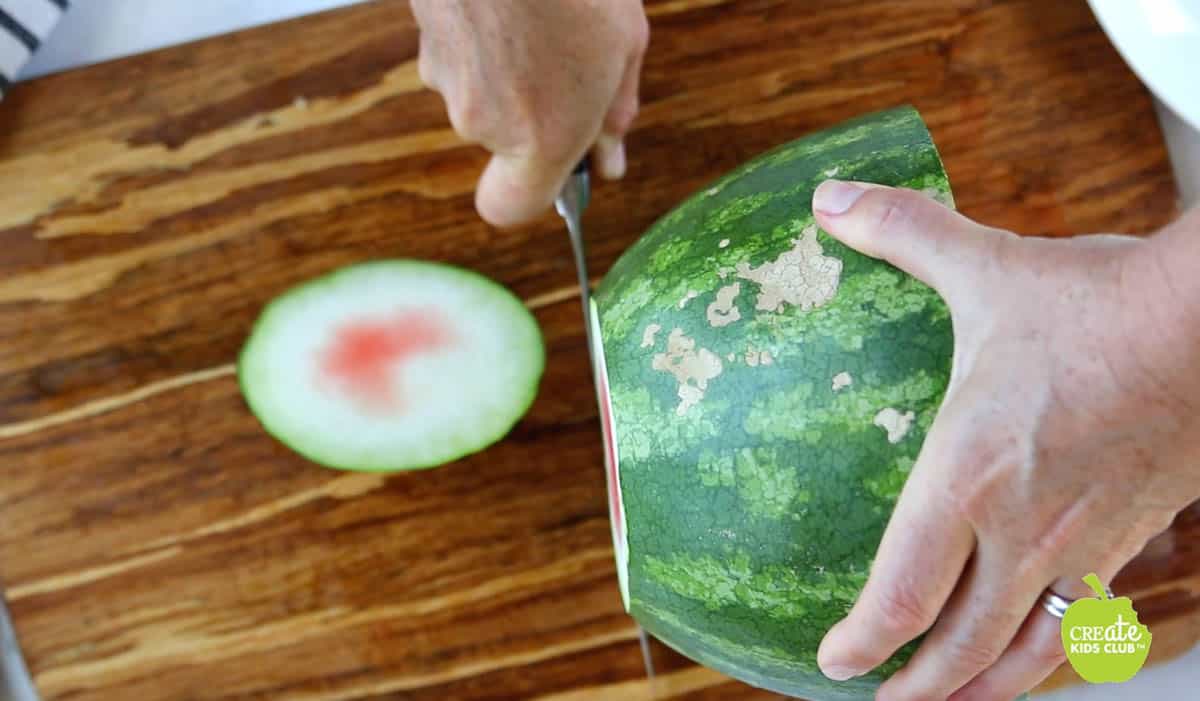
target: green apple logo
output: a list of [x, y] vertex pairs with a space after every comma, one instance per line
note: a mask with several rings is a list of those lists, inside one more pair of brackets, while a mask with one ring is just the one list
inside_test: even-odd
[[1129, 680], [1141, 669], [1148, 655], [1152, 637], [1147, 627], [1138, 623], [1137, 615], [1128, 596], [1109, 599], [1097, 575], [1092, 573], [1082, 579], [1096, 592], [1098, 597], [1077, 600], [1069, 606], [1061, 621], [1061, 637], [1069, 662], [1080, 677], [1091, 683], [1117, 683]]

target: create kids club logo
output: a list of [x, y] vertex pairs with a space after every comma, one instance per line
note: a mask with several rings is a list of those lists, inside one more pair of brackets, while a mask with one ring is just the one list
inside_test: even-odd
[[1061, 637], [1069, 662], [1079, 676], [1090, 683], [1117, 683], [1129, 680], [1142, 668], [1149, 652], [1152, 636], [1146, 626], [1140, 624], [1129, 597], [1110, 598], [1098, 577], [1093, 572], [1082, 579], [1096, 592], [1098, 598], [1085, 598], [1077, 600], [1068, 607], [1061, 621]]

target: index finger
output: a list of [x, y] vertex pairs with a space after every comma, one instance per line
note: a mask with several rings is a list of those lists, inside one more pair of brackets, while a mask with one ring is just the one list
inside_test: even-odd
[[503, 228], [525, 223], [538, 217], [551, 207], [563, 184], [581, 155], [575, 157], [549, 160], [531, 155], [496, 153], [487, 165], [476, 191], [476, 207], [481, 216], [492, 225]]
[[848, 615], [829, 630], [818, 650], [818, 665], [827, 677], [840, 681], [864, 674], [886, 661], [902, 646], [930, 628], [958, 582], [975, 546], [974, 529], [949, 504], [934, 483], [937, 476], [930, 453], [936, 449], [936, 423], [900, 496], [882, 539], [866, 585]]

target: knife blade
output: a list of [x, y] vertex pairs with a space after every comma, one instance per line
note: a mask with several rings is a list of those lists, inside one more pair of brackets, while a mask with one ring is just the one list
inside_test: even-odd
[[573, 250], [579, 283], [581, 300], [583, 308], [585, 332], [587, 336], [589, 357], [594, 361], [592, 340], [590, 301], [590, 285], [586, 262], [586, 250], [583, 238], [582, 221], [582, 214], [590, 202], [590, 158], [584, 158], [576, 166], [568, 178], [555, 202], [556, 210], [566, 223]]
[[[590, 279], [587, 271], [586, 254], [582, 225], [582, 214], [590, 202], [590, 159], [586, 157], [577, 164], [568, 178], [555, 202], [556, 211], [565, 220], [571, 242], [577, 270], [585, 331], [595, 391], [599, 403], [600, 393], [597, 375], [598, 371], [592, 327], [590, 292]], [[655, 674], [648, 634], [641, 625], [637, 625], [643, 665], [648, 679], [653, 679]]]
[[15, 630], [5, 600], [2, 587], [0, 587], [0, 701], [38, 701], [39, 697], [24, 661], [17, 640]]

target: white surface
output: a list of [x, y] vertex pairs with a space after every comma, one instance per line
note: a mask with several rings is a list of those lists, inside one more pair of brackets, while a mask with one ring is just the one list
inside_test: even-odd
[[1170, 662], [1146, 667], [1131, 681], [1120, 684], [1108, 684], [1079, 686], [1044, 694], [1033, 695], [1030, 701], [1194, 701], [1200, 697], [1200, 646]]
[[0, 31], [0, 71], [11, 76], [15, 68], [21, 66], [29, 57], [29, 52], [27, 46], [19, 41], [16, 37], [7, 31]]
[[1161, 102], [1155, 101], [1166, 145], [1174, 168], [1182, 206], [1184, 208], [1200, 205], [1200, 131], [1195, 129]]
[[53, 33], [22, 71], [23, 79], [234, 31], [240, 29], [357, 3], [364, 0], [204, 0], [197, 2], [186, 0], [75, 0]]
[[1102, 26], [1127, 62], [1135, 72], [1160, 99], [1195, 129], [1200, 129], [1200, 6], [1200, 0], [1088, 0]]
[[62, 15], [62, 10], [48, 0], [6, 0], [4, 7], [11, 17], [37, 37], [44, 37]]

